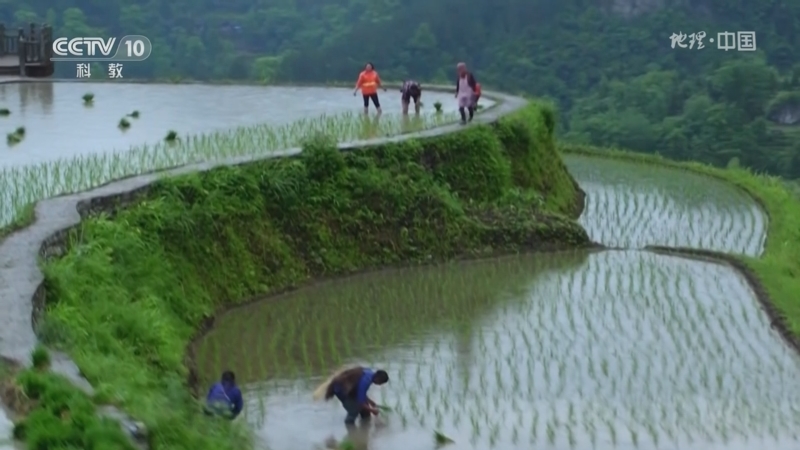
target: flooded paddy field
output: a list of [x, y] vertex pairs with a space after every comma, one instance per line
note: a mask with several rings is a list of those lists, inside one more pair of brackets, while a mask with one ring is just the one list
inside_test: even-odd
[[[352, 96], [352, 90], [342, 88], [167, 84], [114, 83], [80, 83], [74, 82], [0, 84], [0, 106], [11, 111], [9, 116], [0, 119], [4, 135], [21, 126], [26, 128], [26, 137], [10, 152], [2, 151], [0, 167], [19, 166], [88, 154], [126, 150], [133, 146], [159, 143], [170, 129], [184, 137], [264, 124], [276, 127], [323, 115], [334, 116], [345, 113], [359, 113], [362, 98]], [[457, 105], [447, 93], [426, 92], [427, 112], [433, 112], [433, 102], [440, 101], [447, 112], [455, 112]], [[381, 91], [386, 120], [400, 114], [399, 94]], [[131, 127], [123, 131], [118, 128], [119, 121], [134, 111], [141, 113], [138, 119], [130, 118]], [[87, 93], [95, 94], [91, 106], [85, 106], [81, 96]]]
[[[0, 129], [9, 136], [7, 145], [0, 147], [0, 226], [8, 224], [22, 207], [32, 202], [57, 195], [84, 190], [112, 180], [144, 172], [185, 164], [243, 156], [262, 155], [299, 146], [303, 140], [319, 132], [335, 137], [341, 142], [393, 135], [439, 126], [456, 120], [456, 102], [448, 93], [425, 92], [423, 113], [418, 117], [403, 118], [400, 114], [399, 95], [392, 91], [382, 94], [384, 113], [380, 118], [362, 116], [360, 97], [354, 97], [349, 89], [333, 88], [100, 83], [36, 83], [0, 84], [0, 109], [6, 109], [11, 113], [0, 117]], [[442, 102], [442, 114], [436, 114], [432, 104]], [[177, 139], [165, 143], [169, 131], [175, 131]], [[81, 98], [91, 92], [95, 97], [88, 104]], [[12, 139], [18, 129], [25, 129], [21, 137]]]
[[[800, 420], [800, 385], [795, 382], [800, 360], [773, 330], [746, 281], [728, 266], [635, 250], [648, 245], [684, 246], [756, 255], [762, 251], [768, 220], [753, 200], [729, 185], [683, 172], [594, 158], [569, 156], [566, 163], [587, 194], [587, 207], [580, 220], [595, 241], [631, 250], [527, 256], [378, 273], [318, 285], [228, 312], [198, 345], [198, 361], [205, 382], [211, 382], [225, 367], [238, 371], [247, 391], [246, 417], [265, 448], [318, 448], [331, 439], [350, 439], [363, 448], [389, 450], [434, 448], [433, 429], [455, 439], [452, 449], [748, 449], [757, 446], [778, 450], [799, 448], [797, 431]], [[311, 392], [320, 381], [343, 363], [362, 363], [387, 369], [392, 379], [386, 387], [373, 388], [371, 396], [394, 410], [383, 415], [384, 424], [348, 432], [343, 425], [344, 412], [338, 404], [312, 403]]]
[[770, 327], [745, 280], [725, 266], [637, 251], [610, 251], [590, 254], [535, 255], [365, 275], [307, 288], [289, 295], [237, 309], [220, 318], [214, 330], [199, 344], [199, 359], [206, 381], [210, 381], [224, 368], [235, 368], [246, 387], [247, 419], [268, 448], [313, 449], [331, 436], [341, 440], [348, 434], [343, 425], [344, 412], [334, 400], [328, 404], [312, 403], [311, 392], [323, 377], [343, 363], [363, 362], [390, 372], [390, 384], [370, 390], [375, 400], [394, 409], [383, 416], [387, 426], [363, 432], [371, 448], [389, 450], [433, 448], [433, 430], [439, 430], [455, 440], [454, 449], [593, 448], [693, 449], [798, 448], [800, 386], [795, 382], [800, 363]]
[[755, 201], [745, 193], [724, 182], [707, 177], [664, 167], [593, 157], [567, 155], [564, 159], [570, 171], [587, 194], [586, 208], [580, 220], [592, 239], [610, 247], [639, 248], [649, 245], [696, 248], [757, 256], [762, 252], [766, 235], [767, 217]]

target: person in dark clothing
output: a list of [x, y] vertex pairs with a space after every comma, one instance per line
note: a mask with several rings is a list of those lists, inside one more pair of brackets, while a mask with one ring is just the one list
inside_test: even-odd
[[231, 371], [226, 371], [222, 374], [221, 381], [211, 386], [207, 395], [204, 411], [207, 415], [224, 417], [233, 420], [240, 414], [243, 409], [243, 400], [241, 392], [235, 383], [235, 374]]
[[346, 412], [345, 424], [350, 425], [354, 424], [359, 415], [362, 420], [369, 420], [372, 415], [378, 415], [379, 411], [376, 403], [367, 396], [367, 392], [372, 385], [382, 385], [390, 381], [387, 372], [383, 370], [374, 371], [363, 367], [357, 366], [339, 373], [328, 385], [325, 395], [325, 400], [329, 400], [335, 396], [341, 403]]
[[475, 111], [475, 98], [479, 94], [477, 90], [477, 83], [473, 74], [467, 70], [466, 64], [462, 62], [457, 64], [457, 70], [458, 76], [456, 82], [456, 87], [455, 96], [458, 100], [459, 112], [461, 116], [461, 123], [466, 124], [468, 120], [472, 122]]
[[403, 115], [408, 115], [408, 108], [412, 98], [414, 101], [416, 114], [420, 113], [421, 104], [420, 102], [422, 89], [420, 84], [413, 80], [406, 80], [403, 84], [400, 90], [401, 94], [401, 98]]

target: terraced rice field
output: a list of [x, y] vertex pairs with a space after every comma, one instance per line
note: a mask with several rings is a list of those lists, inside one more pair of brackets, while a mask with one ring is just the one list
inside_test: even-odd
[[[585, 254], [535, 255], [364, 275], [316, 286], [229, 312], [198, 346], [201, 370], [209, 382], [224, 368], [235, 369], [247, 387], [247, 418], [267, 448], [319, 448], [328, 438], [357, 440], [376, 450], [433, 449], [433, 430], [439, 430], [455, 440], [452, 449], [733, 449], [768, 448], [778, 450], [800, 448], [800, 384], [796, 383], [800, 360], [771, 328], [744, 279], [726, 266], [632, 249]], [[633, 248], [651, 244], [686, 246], [759, 254], [763, 244], [766, 219], [752, 201], [726, 185], [678, 172], [572, 156], [567, 163], [588, 194], [588, 207], [582, 221], [595, 239], [609, 245]], [[387, 369], [391, 383], [369, 391], [374, 399], [395, 409], [383, 415], [385, 424], [348, 433], [342, 425], [344, 412], [339, 405], [312, 403], [309, 392], [340, 364], [357, 362]]]
[[765, 239], [767, 223], [766, 216], [750, 197], [720, 181], [694, 174], [678, 172], [672, 169], [598, 158], [567, 156], [565, 160], [570, 170], [587, 193], [587, 204], [581, 222], [594, 240], [611, 247], [636, 248], [652, 245], [695, 248], [744, 254], [755, 256], [761, 253]]

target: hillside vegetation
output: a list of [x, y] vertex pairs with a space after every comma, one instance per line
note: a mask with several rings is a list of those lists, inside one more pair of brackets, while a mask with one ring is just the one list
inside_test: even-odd
[[[227, 1], [211, 0], [145, 1], [9, 0], [0, 5], [0, 17], [7, 24], [45, 21], [55, 25], [57, 36], [148, 35], [154, 44], [154, 54], [145, 62], [126, 64], [125, 75], [153, 78], [239, 79], [291, 82], [353, 81], [364, 61], [372, 60], [386, 79], [449, 80], [456, 61], [466, 60], [484, 83], [500, 90], [554, 98], [564, 113], [561, 132], [572, 141], [615, 146], [718, 165], [737, 164], [796, 179], [800, 173], [800, 2], [781, 0], [746, 2], [742, 0], [569, 0], [558, 2], [546, 0], [445, 0], [434, 2], [418, 0], [335, 0]], [[756, 31], [757, 52], [721, 51], [710, 40], [721, 32]], [[670, 35], [681, 32], [687, 34], [706, 32], [705, 49], [670, 48]], [[72, 64], [58, 67], [61, 76], [75, 76]], [[101, 66], [94, 74], [104, 76]]]

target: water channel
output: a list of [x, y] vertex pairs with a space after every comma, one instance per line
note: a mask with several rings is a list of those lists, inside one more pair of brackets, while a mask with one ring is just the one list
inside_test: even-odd
[[[768, 219], [750, 198], [722, 182], [669, 169], [584, 157], [567, 157], [568, 166], [588, 195], [582, 222], [594, 240], [627, 250], [552, 255], [532, 255], [369, 274], [322, 284], [235, 310], [223, 316], [198, 348], [204, 377], [211, 382], [224, 367], [236, 369], [247, 389], [246, 417], [265, 448], [313, 449], [349, 438], [360, 448], [383, 450], [434, 448], [433, 430], [439, 430], [456, 441], [447, 448], [462, 449], [748, 449], [756, 445], [779, 450], [796, 448], [800, 389], [795, 382], [800, 360], [773, 331], [746, 281], [727, 266], [634, 250], [649, 244], [693, 247], [755, 255], [762, 251]], [[378, 424], [347, 432], [340, 405], [312, 402], [310, 392], [334, 369], [345, 363], [362, 363], [387, 369], [393, 381], [370, 391], [375, 400], [392, 408]]]

